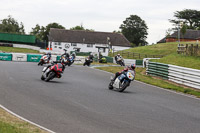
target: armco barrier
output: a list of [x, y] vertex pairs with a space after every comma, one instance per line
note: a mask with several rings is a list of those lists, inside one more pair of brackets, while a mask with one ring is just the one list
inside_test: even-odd
[[136, 66], [143, 66], [143, 60], [136, 60]]
[[57, 56], [56, 59], [57, 61], [60, 60], [61, 56]]
[[12, 61], [12, 54], [8, 53], [0, 53], [0, 60], [7, 61]]
[[27, 59], [27, 55], [26, 54], [18, 53], [12, 53], [12, 60], [15, 61], [25, 61], [26, 63]]
[[27, 62], [39, 62], [39, 61], [42, 56], [43, 55], [37, 55], [27, 54]]
[[164, 79], [168, 79], [168, 74], [169, 74], [168, 70], [169, 66], [166, 64], [159, 63], [153, 62], [148, 62], [147, 69], [147, 71], [146, 71], [148, 75], [156, 76], [160, 77]]
[[146, 71], [148, 75], [156, 76], [161, 77], [165, 79], [167, 79], [174, 82], [184, 85], [198, 89], [200, 89], [200, 70], [187, 68], [178, 66], [165, 64], [161, 63], [151, 62], [147, 62], [147, 69]]
[[173, 65], [169, 65], [169, 80], [170, 80], [174, 82], [188, 86], [195, 88], [200, 89], [200, 70], [187, 68]]

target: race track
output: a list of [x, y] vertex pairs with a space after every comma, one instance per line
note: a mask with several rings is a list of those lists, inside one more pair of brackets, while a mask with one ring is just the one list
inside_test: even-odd
[[134, 81], [124, 93], [108, 90], [107, 87], [109, 83], [111, 74], [86, 67], [75, 65], [66, 68], [62, 78], [60, 79], [55, 79], [49, 82], [40, 81], [42, 67], [37, 65], [37, 63], [0, 61], [0, 104], [17, 114], [29, 120], [53, 131], [59, 133], [200, 133], [200, 100], [193, 98], [181, 95], [141, 83]]

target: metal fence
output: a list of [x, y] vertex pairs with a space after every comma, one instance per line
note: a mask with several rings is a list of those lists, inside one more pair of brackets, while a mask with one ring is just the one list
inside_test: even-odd
[[165, 56], [166, 55], [154, 55], [139, 53], [130, 52], [122, 51], [118, 51], [116, 52], [115, 52], [111, 55], [114, 56], [118, 54], [119, 54], [124, 58], [141, 59], [146, 58], [161, 58]]
[[198, 89], [200, 89], [200, 70], [194, 69], [183, 67], [172, 65], [165, 64], [161, 63], [152, 62], [148, 62], [147, 65], [146, 73], [149, 75], [160, 77], [177, 83], [191, 87]]

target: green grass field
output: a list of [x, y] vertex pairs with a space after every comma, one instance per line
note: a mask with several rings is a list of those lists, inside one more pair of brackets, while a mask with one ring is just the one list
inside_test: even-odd
[[[144, 54], [149, 55], [165, 55], [164, 57], [158, 60], [149, 60], [151, 61], [174, 65], [186, 67], [196, 69], [200, 69], [200, 57], [190, 56], [183, 55], [179, 54], [177, 54], [177, 49], [178, 43], [176, 42], [172, 42], [174, 43], [163, 43], [146, 46], [131, 48], [132, 49], [123, 50], [124, 53], [126, 52], [131, 52]], [[125, 53], [123, 57], [125, 58], [131, 58], [130, 56], [128, 57], [127, 57], [127, 53], [126, 55]], [[183, 42], [185, 43], [181, 43], [181, 44], [185, 44], [190, 42]], [[110, 55], [111, 55], [113, 56], [114, 55], [110, 53]], [[116, 55], [116, 53], [113, 54]], [[136, 59], [134, 58], [132, 58], [132, 59]]]
[[25, 48], [20, 48], [12, 47], [8, 47], [0, 46], [0, 52], [14, 53], [41, 53], [39, 51]]
[[35, 126], [28, 123], [29, 122], [23, 122], [25, 121], [21, 120], [18, 118], [10, 114], [1, 108], [0, 109], [0, 133], [47, 133], [47, 131], [42, 130], [39, 128]]

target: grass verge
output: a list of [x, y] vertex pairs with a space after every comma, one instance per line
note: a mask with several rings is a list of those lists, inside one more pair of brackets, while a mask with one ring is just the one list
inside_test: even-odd
[[22, 120], [12, 115], [4, 110], [5, 109], [0, 108], [0, 133], [47, 133], [47, 131], [45, 131], [33, 125], [29, 124], [29, 123]]
[[[193, 95], [199, 98], [200, 98], [200, 91], [195, 89], [183, 86], [169, 81], [168, 80], [164, 80], [160, 78], [154, 77], [149, 76], [145, 74], [146, 72], [147, 71], [143, 68], [136, 68], [136, 80], [149, 84], [160, 87], [166, 89], [172, 90], [177, 92], [181, 92], [187, 94]], [[113, 73], [115, 73], [123, 69], [123, 67], [98, 67], [95, 69], [98, 69], [106, 71]]]
[[150, 61], [163, 63], [168, 64], [176, 65], [179, 66], [191, 68], [196, 69], [200, 69], [200, 57], [190, 56], [183, 55], [177, 54], [173, 54], [169, 55], [158, 60], [150, 60]]
[[35, 50], [24, 48], [20, 48], [12, 47], [8, 47], [0, 46], [0, 51], [10, 53], [41, 53], [37, 50]]

